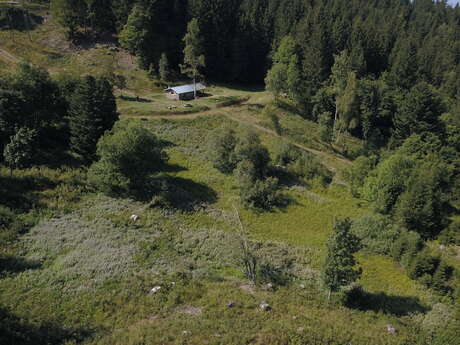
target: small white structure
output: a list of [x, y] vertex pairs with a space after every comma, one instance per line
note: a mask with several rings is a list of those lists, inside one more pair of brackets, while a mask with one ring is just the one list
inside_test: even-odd
[[166, 89], [165, 90], [166, 93], [168, 98], [174, 100], [189, 100], [194, 99], [195, 91], [195, 86], [196, 88], [197, 93], [201, 93], [202, 90], [206, 89], [205, 85], [201, 83], [196, 83], [196, 85], [192, 84], [185, 85], [174, 87], [170, 87]]

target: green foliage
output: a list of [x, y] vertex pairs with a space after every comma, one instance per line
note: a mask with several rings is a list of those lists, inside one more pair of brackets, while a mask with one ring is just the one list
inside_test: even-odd
[[159, 70], [159, 76], [162, 81], [169, 81], [171, 78], [171, 73], [167, 56], [165, 53], [162, 53], [159, 63], [158, 72]]
[[238, 163], [234, 153], [235, 148], [237, 139], [236, 140], [235, 131], [229, 128], [225, 127], [216, 130], [212, 132], [208, 138], [209, 148], [208, 146], [209, 155], [214, 167], [220, 171], [227, 174], [232, 173]]
[[401, 230], [398, 226], [394, 224], [389, 216], [387, 216], [376, 214], [364, 217], [353, 221], [351, 230], [361, 241], [363, 248], [370, 253], [378, 254], [389, 255], [394, 244], [394, 243], [399, 237]]
[[394, 154], [387, 159], [381, 162], [365, 181], [362, 191], [362, 196], [366, 199], [373, 202], [376, 210], [383, 214], [390, 214], [395, 206], [399, 197], [407, 189], [407, 175], [409, 177], [415, 164], [413, 158], [398, 154]]
[[457, 221], [454, 221], [446, 228], [441, 232], [438, 238], [441, 244], [448, 245], [452, 244], [456, 245], [460, 245], [460, 221], [456, 220]]
[[355, 160], [353, 165], [344, 171], [344, 176], [349, 185], [350, 190], [354, 197], [358, 197], [362, 195], [362, 189], [364, 185], [366, 179], [369, 175], [371, 171], [375, 168], [378, 161], [378, 157], [374, 156], [367, 157], [365, 156], [360, 156]]
[[138, 124], [132, 123], [126, 127], [113, 132], [106, 133], [98, 143], [97, 152], [99, 160], [92, 165], [88, 173], [89, 181], [104, 193], [113, 194], [129, 195], [134, 192], [145, 192], [149, 187], [149, 178], [154, 174], [159, 172], [163, 168], [166, 158], [162, 145], [156, 137], [150, 132]]
[[353, 255], [361, 248], [360, 240], [351, 231], [352, 222], [348, 219], [338, 219], [333, 228], [333, 232], [327, 243], [327, 252], [323, 272], [323, 281], [328, 290], [335, 292], [341, 288], [350, 284], [358, 279], [361, 274], [361, 270], [354, 268], [357, 262]]
[[255, 162], [248, 159], [243, 159], [238, 164], [235, 170], [235, 176], [238, 184], [240, 197], [242, 203], [245, 207], [257, 210], [269, 210], [276, 206], [280, 205], [282, 197], [279, 191], [278, 179], [271, 177], [266, 178], [264, 174], [262, 176], [260, 169], [257, 165], [257, 161]]
[[331, 143], [333, 139], [334, 134], [333, 131], [333, 122], [334, 122], [332, 113], [330, 112], [324, 112], [319, 115], [318, 119], [319, 129], [319, 133], [321, 140], [325, 141], [327, 143]]
[[440, 160], [427, 157], [424, 163], [417, 167], [412, 173], [407, 183], [407, 189], [400, 197], [396, 206], [395, 215], [402, 225], [408, 229], [420, 233], [424, 239], [433, 238], [445, 227], [447, 220], [447, 199], [446, 190], [449, 183], [449, 171], [444, 163]]
[[400, 142], [413, 134], [421, 134], [426, 132], [439, 133], [441, 129], [439, 118], [445, 109], [440, 98], [427, 83], [417, 83], [402, 100], [397, 113], [394, 119], [394, 128], [393, 138], [396, 142]]
[[90, 76], [83, 78], [76, 88], [71, 97], [70, 106], [70, 126], [71, 138], [70, 136], [71, 147], [74, 152], [80, 155], [86, 160], [90, 161], [95, 158], [96, 144], [105, 131], [110, 130], [118, 119], [118, 114], [111, 84], [104, 78], [96, 79]]
[[290, 36], [287, 36], [282, 39], [278, 48], [273, 57], [273, 67], [269, 70], [265, 79], [266, 88], [272, 92], [277, 96], [284, 93], [293, 99], [299, 102], [302, 100], [302, 74], [298, 52], [299, 49], [294, 39]]
[[287, 167], [290, 164], [298, 160], [302, 154], [300, 150], [292, 144], [282, 141], [276, 147], [274, 158], [273, 160], [275, 164]]
[[246, 160], [251, 162], [254, 166], [255, 175], [256, 179], [263, 179], [266, 175], [268, 167], [270, 160], [270, 156], [268, 150], [261, 144], [260, 137], [254, 131], [248, 130], [244, 130], [240, 132], [237, 138], [237, 142], [235, 148], [235, 157], [237, 162], [240, 162]]
[[146, 8], [141, 5], [143, 4], [137, 3], [133, 8], [127, 20], [127, 21], [119, 35], [120, 45], [127, 50], [132, 54], [138, 54], [142, 52], [143, 47], [146, 43], [147, 35], [148, 15], [146, 12]]
[[424, 243], [419, 234], [415, 232], [409, 231], [402, 231], [398, 239], [396, 240], [391, 249], [391, 254], [393, 258], [397, 261], [401, 262], [403, 266], [407, 267], [411, 263], [413, 259], [417, 254], [423, 247]]
[[10, 138], [10, 142], [6, 145], [4, 150], [3, 155], [5, 163], [10, 169], [19, 168], [25, 168], [31, 165], [33, 161], [34, 151], [37, 133], [34, 129], [30, 129], [25, 127], [21, 127], [16, 133], [15, 135]]
[[432, 286], [433, 290], [434, 290], [440, 294], [445, 295], [452, 290], [448, 283], [452, 276], [453, 272], [453, 267], [450, 266], [443, 261], [441, 261], [433, 275], [432, 282]]
[[187, 30], [187, 34], [185, 35], [183, 40], [185, 44], [184, 53], [184, 63], [180, 65], [182, 73], [183, 73], [195, 80], [197, 78], [202, 76], [201, 71], [204, 66], [205, 68], [205, 57], [203, 54], [202, 39], [199, 26], [198, 20], [195, 18], [188, 23]]
[[421, 279], [426, 285], [431, 286], [432, 282], [432, 277], [437, 268], [440, 263], [439, 257], [435, 257], [431, 255], [427, 249], [421, 251], [414, 257], [412, 261], [408, 267], [408, 274], [411, 279]]
[[302, 152], [299, 157], [293, 162], [288, 165], [288, 171], [295, 175], [297, 177], [304, 181], [311, 181], [316, 178], [322, 183], [320, 184], [326, 185], [332, 182], [333, 173], [326, 168], [321, 163], [316, 157], [311, 154], [306, 152]]

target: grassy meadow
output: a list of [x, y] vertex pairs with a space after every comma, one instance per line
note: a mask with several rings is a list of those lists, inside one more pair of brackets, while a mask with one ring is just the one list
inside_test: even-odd
[[[325, 245], [335, 219], [341, 217], [359, 218], [371, 212], [366, 202], [353, 198], [343, 181], [342, 172], [353, 163], [342, 151], [359, 151], [362, 145], [358, 140], [346, 136], [342, 147], [332, 147], [319, 140], [317, 124], [303, 119], [286, 105], [275, 102], [270, 94], [257, 88], [246, 89], [228, 85], [210, 85], [209, 96], [190, 102], [170, 102], [144, 72], [138, 69], [130, 56], [107, 45], [95, 45], [76, 50], [66, 42], [60, 27], [46, 16], [46, 7], [36, 10], [45, 16], [45, 21], [30, 33], [14, 32], [14, 42], [7, 31], [0, 32], [0, 49], [13, 55], [15, 60], [0, 53], [0, 70], [5, 72], [22, 59], [47, 68], [53, 76], [64, 73], [88, 74], [114, 71], [126, 77], [127, 87], [116, 92], [121, 121], [139, 121], [166, 143], [169, 159], [166, 174], [177, 192], [178, 207], [163, 207], [151, 202], [107, 197], [97, 193], [85, 184], [87, 170], [66, 165], [58, 168], [40, 167], [10, 172], [5, 166], [0, 169], [0, 204], [12, 210], [17, 220], [12, 231], [0, 231], [0, 329], [18, 344], [74, 344], [105, 345], [178, 344], [258, 344], [405, 345], [428, 344], [429, 340], [417, 320], [429, 314], [437, 299], [406, 275], [403, 269], [387, 257], [362, 253], [357, 256], [363, 274], [359, 282], [370, 302], [357, 308], [343, 307], [335, 297], [329, 302], [320, 284], [320, 272], [325, 253]], [[285, 184], [282, 189], [288, 205], [268, 212], [247, 211], [241, 207], [235, 178], [221, 173], [210, 164], [208, 137], [211, 131], [224, 125], [240, 130], [250, 128], [257, 131], [273, 156], [281, 142], [288, 142], [313, 153], [335, 175], [331, 185], [325, 187], [316, 181], [306, 184]], [[241, 238], [235, 208], [238, 212], [261, 269], [260, 285], [251, 285], [243, 276], [241, 258]], [[268, 114], [272, 110], [280, 117], [282, 134], [276, 134]], [[265, 300], [273, 309], [263, 312], [258, 305]], [[397, 334], [389, 334], [386, 329], [389, 323], [398, 329]], [[137, 223], [130, 220], [131, 214], [140, 215]], [[162, 287], [157, 293], [150, 293], [155, 286]]]

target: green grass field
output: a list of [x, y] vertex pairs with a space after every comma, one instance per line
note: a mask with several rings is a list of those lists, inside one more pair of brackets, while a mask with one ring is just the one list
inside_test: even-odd
[[[121, 121], [137, 121], [170, 144], [168, 148], [170, 170], [166, 173], [189, 208], [164, 208], [131, 199], [117, 199], [99, 195], [85, 185], [85, 170], [38, 168], [14, 172], [12, 177], [6, 168], [0, 168], [0, 190], [9, 207], [18, 213], [27, 229], [20, 236], [2, 232], [3, 243], [0, 247], [0, 320], [12, 320], [11, 332], [27, 334], [27, 339], [17, 338], [17, 344], [113, 344], [128, 345], [156, 344], [244, 344], [416, 345], [430, 343], [415, 314], [421, 319], [438, 300], [406, 275], [403, 269], [387, 257], [360, 253], [356, 256], [364, 273], [359, 282], [372, 302], [363, 308], [345, 308], [335, 299], [328, 301], [319, 279], [325, 252], [325, 244], [335, 219], [341, 217], [359, 218], [371, 212], [367, 204], [352, 197], [341, 178], [343, 170], [353, 163], [335, 148], [320, 141], [316, 124], [274, 103], [272, 96], [259, 88], [242, 88], [230, 85], [211, 85], [208, 92], [211, 96], [188, 102], [169, 101], [143, 70], [138, 69], [127, 54], [102, 45], [79, 50], [69, 47], [59, 26], [50, 19], [31, 32], [32, 42], [26, 32], [14, 32], [14, 42], [7, 31], [0, 32], [0, 48], [15, 57], [0, 54], [0, 70], [5, 71], [24, 58], [47, 69], [55, 76], [60, 73], [88, 74], [114, 71], [127, 77], [128, 88], [116, 91]], [[333, 183], [327, 187], [314, 183], [282, 187], [289, 202], [287, 206], [265, 213], [241, 208], [235, 179], [216, 170], [209, 161], [207, 137], [211, 131], [224, 125], [240, 130], [246, 126], [258, 132], [272, 154], [281, 142], [289, 142], [311, 152], [335, 174]], [[241, 269], [241, 247], [235, 208], [237, 208], [264, 273], [259, 286], [250, 286]], [[278, 114], [283, 131], [281, 137], [275, 133], [267, 115], [267, 109]], [[348, 151], [358, 151], [363, 143], [347, 136], [343, 141]], [[274, 308], [268, 312], [260, 310], [259, 303], [266, 301]], [[393, 324], [398, 330], [398, 334], [387, 334], [386, 324]], [[269, 278], [277, 282], [273, 291], [265, 287]], [[131, 214], [139, 214], [140, 220], [134, 224], [130, 219]], [[157, 294], [148, 293], [155, 286], [163, 287]], [[189, 102], [193, 107], [182, 107]], [[234, 300], [234, 307], [227, 307]]]

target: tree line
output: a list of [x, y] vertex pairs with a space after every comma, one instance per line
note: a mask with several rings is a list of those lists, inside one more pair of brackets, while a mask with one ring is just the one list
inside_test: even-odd
[[95, 78], [91, 76], [79, 77], [63, 75], [55, 79], [51, 78], [47, 71], [27, 63], [22, 63], [15, 72], [0, 77], [0, 151], [5, 164], [11, 168], [23, 168], [33, 165], [48, 164], [58, 164], [64, 160], [68, 161], [69, 155], [84, 163], [93, 161], [96, 157], [96, 144], [105, 131], [111, 129], [118, 118], [116, 105], [111, 83], [104, 77]]

